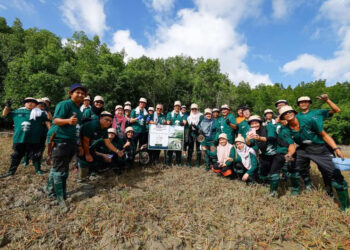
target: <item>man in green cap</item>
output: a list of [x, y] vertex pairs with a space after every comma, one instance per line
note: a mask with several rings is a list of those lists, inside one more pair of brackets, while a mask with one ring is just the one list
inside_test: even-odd
[[42, 126], [44, 122], [48, 121], [46, 113], [37, 108], [35, 108], [38, 103], [36, 99], [31, 97], [27, 97], [24, 101], [25, 108], [23, 107], [13, 111], [10, 110], [11, 102], [8, 102], [3, 111], [3, 116], [12, 118], [14, 122], [13, 151], [14, 150], [13, 154], [11, 156], [11, 164], [9, 170], [0, 177], [3, 178], [14, 175], [23, 157], [27, 154], [28, 158], [32, 160], [35, 167], [36, 173], [40, 175], [42, 174], [40, 167], [40, 154], [41, 150], [40, 145], [40, 138]]

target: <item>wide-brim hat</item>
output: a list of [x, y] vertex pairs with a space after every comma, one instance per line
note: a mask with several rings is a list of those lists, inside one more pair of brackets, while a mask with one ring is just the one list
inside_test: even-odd
[[281, 99], [283, 100], [279, 100], [275, 103], [275, 107], [279, 106], [278, 105], [278, 104], [283, 103], [285, 103], [287, 106], [288, 104], [287, 100]]
[[212, 112], [214, 113], [215, 112], [219, 112], [221, 111], [217, 108], [213, 108]]
[[132, 108], [130, 107], [132, 106], [127, 105], [125, 107], [124, 105], [124, 110], [129, 110], [130, 112]]
[[95, 96], [94, 101], [95, 102], [100, 101], [104, 102], [104, 98], [101, 96]]
[[150, 107], [149, 106], [148, 111], [154, 111], [155, 110], [154, 107]]
[[242, 135], [239, 134], [236, 138], [234, 142], [237, 143], [235, 142], [240, 142], [245, 143], [245, 141]]
[[130, 101], [126, 101], [124, 104], [124, 106], [128, 106], [127, 105], [131, 106], [131, 102]]
[[281, 120], [284, 120], [284, 117], [283, 117], [287, 112], [292, 111], [296, 114], [297, 113], [291, 106], [285, 105], [287, 106], [284, 106], [279, 109], [280, 117]]
[[32, 97], [26, 97], [23, 102], [24, 103], [30, 102], [34, 102], [34, 103], [38, 104], [38, 103], [37, 99], [36, 99]]
[[229, 105], [225, 104], [221, 106], [221, 110], [226, 109], [230, 110], [230, 109]]
[[174, 104], [174, 106], [180, 106], [181, 108], [181, 102], [179, 101], [175, 101]]
[[147, 104], [147, 99], [142, 97], [139, 99], [139, 102], [142, 102]]
[[194, 109], [198, 109], [198, 105], [195, 103], [191, 104], [191, 107], [189, 108]]
[[103, 117], [108, 116], [112, 118], [113, 118], [113, 114], [107, 111], [103, 111], [100, 115], [100, 117]]
[[113, 134], [117, 135], [117, 132], [115, 128], [110, 128], [106, 131], [109, 133], [115, 133]]
[[125, 133], [129, 132], [130, 131], [134, 132], [133, 128], [130, 126], [125, 129]]
[[274, 113], [273, 110], [269, 109], [267, 109], [264, 111], [264, 115], [266, 115], [268, 113], [272, 113], [273, 114]]
[[302, 96], [300, 97], [299, 97], [297, 101], [297, 104], [298, 106], [300, 102], [305, 101], [312, 103], [312, 101], [310, 97], [308, 96]]
[[120, 105], [116, 105], [115, 108], [115, 110], [119, 109], [123, 109], [124, 108]]
[[227, 141], [228, 137], [227, 139], [227, 134], [223, 133], [221, 133], [218, 138], [219, 139], [226, 139]]
[[210, 108], [206, 108], [204, 111], [204, 114], [212, 114], [212, 110]]
[[257, 122], [262, 123], [261, 117], [257, 115], [252, 115], [254, 116], [250, 116], [248, 120], [248, 124], [249, 124], [254, 121], [259, 121]]
[[48, 97], [45, 97], [41, 98], [45, 103], [46, 101], [50, 103], [51, 103], [51, 101]]
[[91, 99], [89, 95], [85, 97], [84, 100], [84, 101], [87, 100], [91, 101]]

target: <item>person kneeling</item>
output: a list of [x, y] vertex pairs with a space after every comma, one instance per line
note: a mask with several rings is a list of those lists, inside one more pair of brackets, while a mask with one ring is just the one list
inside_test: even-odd
[[133, 167], [136, 153], [136, 144], [134, 139], [134, 132], [133, 128], [130, 126], [125, 129], [125, 136], [118, 141], [118, 148], [119, 150], [123, 150], [124, 154], [123, 156], [118, 159], [121, 167], [125, 167], [129, 168]]
[[235, 140], [235, 144], [237, 152], [237, 160], [235, 164], [234, 165], [234, 171], [242, 180], [243, 181], [247, 183], [254, 181], [255, 181], [257, 173], [258, 167], [258, 163], [256, 155], [255, 150], [251, 148], [246, 145], [243, 136], [239, 135]]
[[213, 172], [217, 173], [221, 173], [224, 176], [228, 176], [232, 175], [232, 168], [235, 157], [236, 151], [235, 153], [235, 149], [232, 144], [228, 143], [227, 135], [225, 133], [221, 133], [219, 136], [219, 144], [217, 148], [217, 157], [218, 161], [214, 164], [212, 168]]

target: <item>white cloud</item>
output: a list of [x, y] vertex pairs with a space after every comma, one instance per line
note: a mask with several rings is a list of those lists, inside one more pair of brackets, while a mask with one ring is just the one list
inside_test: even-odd
[[142, 55], [146, 55], [154, 58], [174, 56], [182, 54], [193, 57], [216, 58], [220, 60], [222, 71], [229, 74], [229, 77], [236, 83], [243, 81], [248, 81], [253, 85], [264, 83], [270, 84], [271, 81], [268, 75], [250, 72], [248, 66], [243, 62], [248, 52], [248, 46], [245, 42], [243, 36], [236, 31], [237, 26], [243, 19], [251, 17], [258, 17], [260, 13], [261, 0], [254, 0], [242, 2], [238, 0], [195, 0], [196, 9], [182, 9], [178, 11], [177, 16], [170, 24], [158, 23], [158, 27], [155, 33], [150, 39], [150, 44], [147, 48], [140, 45], [130, 36], [130, 31], [118, 31], [114, 34], [113, 41], [112, 51], [119, 51], [124, 47], [129, 57], [138, 57]]
[[12, 0], [11, 3], [12, 6], [17, 9], [23, 12], [30, 13], [31, 13], [35, 12], [35, 8], [34, 8], [33, 4], [25, 0]]
[[171, 10], [173, 8], [174, 4], [174, 0], [152, 0], [152, 6], [155, 11], [160, 12], [167, 12]]
[[4, 5], [0, 4], [0, 9], [5, 10], [8, 8]]
[[64, 20], [73, 30], [78, 31], [83, 30], [89, 34], [93, 35], [97, 34], [102, 38], [104, 33], [108, 28], [106, 24], [106, 16], [104, 12], [104, 0], [63, 0], [63, 3], [60, 8], [62, 12]]
[[288, 74], [293, 74], [299, 70], [310, 70], [312, 73], [314, 78], [319, 79], [326, 79], [332, 82], [339, 81], [349, 80], [350, 72], [350, 17], [348, 14], [350, 11], [350, 2], [341, 0], [328, 0], [323, 3], [319, 10], [319, 19], [328, 19], [336, 33], [340, 42], [339, 49], [334, 52], [333, 58], [327, 59], [321, 58], [315, 55], [306, 54], [300, 55], [294, 60], [285, 64], [281, 70]]
[[274, 18], [278, 19], [283, 18], [287, 15], [288, 5], [287, 1], [285, 0], [273, 0], [272, 3], [273, 14], [272, 14]]

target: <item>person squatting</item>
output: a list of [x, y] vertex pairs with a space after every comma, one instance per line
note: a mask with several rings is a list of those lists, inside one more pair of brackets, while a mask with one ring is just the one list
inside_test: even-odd
[[26, 158], [26, 165], [31, 159], [37, 174], [42, 175], [41, 164], [46, 143], [48, 150], [47, 162], [52, 165], [44, 191], [49, 197], [56, 199], [64, 211], [69, 211], [66, 203], [67, 195], [67, 180], [69, 173], [69, 165], [72, 159], [77, 163], [77, 181], [83, 183], [99, 173], [111, 169], [117, 174], [132, 168], [138, 155], [139, 162], [145, 164], [163, 164], [160, 160], [161, 150], [147, 150], [149, 128], [150, 124], [183, 126], [185, 131], [183, 152], [170, 150], [163, 152], [165, 165], [182, 166], [183, 154], [186, 158], [186, 167], [192, 167], [192, 158], [195, 152], [195, 166], [200, 167], [204, 158], [204, 170], [209, 170], [232, 179], [238, 179], [248, 184], [253, 183], [267, 184], [270, 188], [270, 196], [278, 197], [277, 191], [280, 181], [290, 180], [291, 195], [300, 195], [300, 180], [304, 182], [306, 191], [313, 188], [310, 172], [310, 160], [315, 163], [322, 176], [328, 195], [333, 196], [333, 187], [337, 193], [341, 210], [349, 209], [348, 185], [341, 173], [333, 163], [332, 158], [336, 156], [345, 159], [341, 150], [323, 128], [323, 121], [341, 109], [329, 99], [327, 93], [317, 97], [329, 105], [330, 109], [310, 109], [313, 100], [307, 96], [300, 97], [296, 104], [301, 110], [298, 114], [286, 100], [279, 100], [275, 103], [276, 115], [272, 109], [265, 110], [263, 119], [257, 115], [252, 115], [249, 107], [238, 107], [236, 118], [226, 103], [219, 108], [205, 108], [202, 114], [197, 104], [191, 104], [189, 113], [184, 105], [178, 100], [174, 102], [173, 110], [166, 114], [162, 104], [146, 109], [148, 99], [141, 97], [137, 106], [133, 109], [129, 101], [117, 106], [112, 114], [104, 109], [104, 98], [96, 95], [91, 103], [87, 88], [76, 82], [69, 89], [69, 99], [58, 103], [52, 116], [49, 110], [50, 102], [48, 98], [37, 99], [30, 97], [24, 98], [24, 107], [11, 111], [11, 102], [7, 102], [2, 115], [12, 119], [14, 123], [13, 150], [9, 170], [0, 176], [2, 178], [14, 175], [23, 158]]

